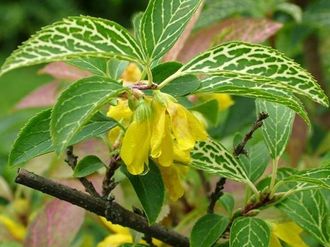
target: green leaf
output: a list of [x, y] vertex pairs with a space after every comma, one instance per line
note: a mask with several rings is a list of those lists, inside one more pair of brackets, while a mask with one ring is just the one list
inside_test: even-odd
[[92, 155], [88, 155], [90, 156], [85, 156], [84, 158], [80, 160], [74, 169], [74, 173], [73, 176], [76, 177], [85, 177], [91, 174], [92, 174], [101, 168], [105, 166], [103, 162], [96, 156]]
[[147, 174], [143, 175], [134, 175], [130, 174], [124, 166], [122, 166], [122, 170], [130, 181], [143, 207], [150, 225], [156, 222], [157, 218], [160, 213], [165, 197], [165, 189], [160, 171], [156, 164], [151, 160], [149, 160], [149, 167], [150, 169]]
[[317, 188], [321, 189], [322, 188], [330, 190], [330, 167], [325, 167], [323, 168], [319, 168], [311, 169], [300, 172], [293, 174], [292, 174], [281, 180], [281, 183], [291, 183], [289, 182], [297, 183], [294, 187], [289, 190], [304, 190], [312, 188]]
[[268, 165], [270, 158], [267, 148], [264, 143], [265, 142], [258, 142], [258, 143], [249, 148], [248, 149], [248, 156], [242, 155], [238, 158], [241, 162], [241, 163], [245, 169], [249, 178], [252, 182], [256, 181], [264, 172]]
[[265, 120], [264, 119], [262, 129], [264, 140], [273, 159], [281, 156], [285, 150], [287, 144], [291, 133], [294, 118], [295, 114], [292, 110], [282, 105], [274, 103], [267, 102], [262, 100], [256, 100], [256, 108], [257, 114], [263, 112], [268, 113], [269, 117]]
[[264, 221], [260, 219], [249, 217], [240, 217], [234, 221], [230, 231], [230, 247], [241, 247], [243, 246], [248, 247], [268, 247], [270, 240], [270, 229], [268, 225]]
[[278, 207], [280, 209], [284, 212], [294, 221], [306, 231], [312, 235], [322, 243], [329, 243], [329, 234], [328, 230], [329, 224], [328, 220], [329, 214], [325, 201], [321, 194], [318, 190], [310, 190], [306, 191], [302, 191], [290, 196], [279, 204]]
[[306, 10], [303, 15], [303, 20], [305, 24], [309, 25], [313, 25], [313, 26], [326, 29], [330, 27], [330, 4], [328, 0], [316, 0], [318, 1], [313, 1], [307, 6]]
[[99, 77], [90, 77], [80, 80], [72, 85], [62, 93], [54, 107], [51, 118], [51, 133], [56, 151], [58, 154], [66, 148], [76, 133], [81, 129], [84, 124], [88, 122], [93, 115], [105, 104], [112, 98], [116, 96], [125, 90], [118, 82], [110, 79]]
[[249, 181], [249, 180], [244, 169], [241, 165], [233, 155], [225, 149], [225, 148], [220, 142], [210, 139], [206, 141], [197, 142], [194, 149], [191, 153], [192, 161], [190, 165], [195, 168], [210, 173], [216, 174], [236, 181], [243, 182]]
[[75, 58], [90, 57], [99, 57], [108, 58], [117, 57], [121, 59], [138, 62], [144, 60], [144, 56], [143, 52], [128, 31], [119, 25], [111, 21], [103, 19], [85, 16], [69, 17], [45, 27], [34, 35], [15, 51], [12, 54], [6, 61], [2, 67], [1, 74], [20, 67], [55, 61], [62, 61]]
[[197, 105], [195, 105], [188, 110], [190, 110], [199, 112], [209, 121], [214, 125], [216, 125], [218, 121], [218, 117], [219, 109], [217, 100], [211, 100], [207, 101]]
[[[162, 92], [170, 94], [175, 97], [184, 96], [189, 94], [192, 92], [196, 91], [200, 86], [200, 81], [195, 76], [191, 75], [187, 75], [174, 79], [171, 83], [167, 84], [163, 89], [162, 87]], [[178, 70], [182, 67], [182, 64], [175, 62], [168, 62], [160, 64], [152, 69], [153, 79], [155, 83], [159, 84], [168, 77], [175, 73]]]
[[306, 112], [300, 100], [291, 94], [291, 89], [280, 87], [277, 85], [269, 83], [272, 79], [256, 76], [245, 75], [237, 73], [227, 72], [222, 73], [218, 73], [202, 80], [201, 81], [202, 86], [198, 90], [198, 92], [208, 92], [225, 93], [247, 97], [258, 98], [265, 99], [265, 100], [285, 105], [297, 112], [306, 122], [306, 123], [310, 125], [310, 121], [309, 120]]
[[228, 193], [225, 193], [220, 197], [219, 202], [224, 208], [228, 213], [231, 216], [232, 215], [235, 203], [234, 199], [232, 195]]
[[[9, 156], [9, 164], [14, 165], [18, 165], [23, 166], [23, 163], [35, 157], [51, 152], [55, 150], [54, 146], [52, 144], [50, 132], [51, 109], [49, 109], [41, 112], [31, 119], [28, 122], [23, 128], [20, 133], [14, 144]], [[114, 121], [106, 117], [100, 113], [96, 113], [92, 118], [72, 140], [69, 144], [72, 145], [81, 141], [101, 134], [112, 128], [118, 124]]]
[[227, 73], [232, 72], [241, 74], [241, 77], [247, 76], [251, 78], [254, 76], [260, 79], [258, 84], [271, 84], [277, 87], [280, 87], [292, 92], [303, 95], [323, 105], [328, 106], [329, 102], [327, 97], [322, 90], [319, 85], [311, 75], [299, 65], [279, 52], [269, 47], [255, 44], [250, 44], [242, 42], [229, 42], [214, 48], [201, 54], [193, 59], [181, 68], [180, 72], [184, 74], [189, 73], [197, 74], [202, 73], [206, 74], [221, 73]]
[[140, 26], [141, 41], [147, 53], [148, 57], [151, 61], [156, 61], [162, 57], [174, 44], [181, 35], [186, 25], [198, 7], [201, 1], [199, 0], [150, 0], [147, 8], [142, 18]]
[[193, 227], [191, 234], [190, 242], [190, 246], [193, 247], [201, 247], [199, 246], [207, 247], [211, 247], [219, 238], [224, 232], [226, 229], [229, 223], [229, 219], [226, 217], [214, 214], [207, 214], [199, 219]]
[[93, 75], [105, 77], [116, 80], [119, 79], [119, 78], [128, 64], [128, 62], [126, 61], [118, 60], [114, 58], [110, 59], [102, 58], [82, 58], [80, 59], [70, 60], [69, 63], [78, 67], [82, 69], [90, 71]]

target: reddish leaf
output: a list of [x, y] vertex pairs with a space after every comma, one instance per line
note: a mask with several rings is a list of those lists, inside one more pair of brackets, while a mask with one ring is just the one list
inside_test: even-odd
[[26, 96], [19, 102], [17, 104], [15, 107], [17, 109], [21, 109], [37, 107], [43, 107], [52, 106], [55, 102], [58, 94], [59, 84], [56, 80], [47, 84], [41, 86], [30, 93]]
[[87, 71], [84, 71], [74, 66], [67, 64], [63, 62], [54, 62], [47, 65], [42, 69], [38, 72], [41, 74], [48, 74], [57, 79], [62, 80], [68, 80], [72, 81], [81, 79], [87, 77], [91, 75], [91, 73]]
[[184, 31], [181, 36], [174, 45], [168, 52], [164, 57], [163, 60], [164, 62], [169, 61], [176, 60], [180, 52], [183, 48], [193, 29], [193, 28], [199, 17], [202, 9], [203, 9], [203, 4], [201, 4], [194, 14], [190, 21], [188, 23]]
[[247, 42], [258, 43], [263, 42], [273, 35], [282, 27], [281, 23], [266, 19], [238, 18], [232, 18], [203, 29], [195, 33], [188, 39], [180, 53], [178, 57], [178, 61], [186, 62], [198, 54], [206, 50], [215, 45], [228, 41], [234, 40], [238, 40]]
[[34, 220], [29, 226], [27, 236], [25, 240], [24, 247], [69, 247], [71, 242], [79, 230], [83, 222], [84, 218], [85, 211], [83, 209], [61, 200], [56, 199], [46, 204], [45, 208], [40, 212]]

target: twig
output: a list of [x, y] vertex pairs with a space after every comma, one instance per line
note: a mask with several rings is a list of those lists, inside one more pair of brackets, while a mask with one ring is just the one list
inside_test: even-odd
[[109, 166], [107, 167], [105, 176], [103, 180], [102, 187], [102, 193], [103, 197], [107, 197], [117, 185], [119, 183], [115, 182], [115, 181], [113, 177], [115, 173], [115, 172], [120, 166], [120, 161], [119, 163], [120, 157], [118, 156], [116, 156], [111, 158]]
[[20, 169], [16, 178], [16, 183], [24, 185], [73, 204], [92, 212], [100, 216], [107, 217], [107, 219], [113, 223], [128, 227], [140, 232], [148, 234], [154, 238], [158, 239], [172, 246], [179, 247], [189, 247], [189, 239], [178, 233], [167, 229], [162, 226], [157, 224], [150, 226], [144, 218], [124, 208], [116, 202], [111, 202], [111, 209], [107, 216], [105, 213], [108, 202], [100, 197], [94, 197], [85, 193], [76, 190], [35, 174], [23, 169]]
[[237, 157], [241, 154], [243, 154], [247, 155], [247, 151], [246, 151], [245, 147], [247, 143], [252, 137], [254, 132], [263, 125], [263, 120], [264, 120], [270, 116], [266, 113], [263, 112], [259, 113], [259, 116], [255, 123], [253, 125], [249, 132], [246, 134], [242, 142], [235, 147], [234, 150], [234, 156]]
[[217, 183], [214, 191], [210, 196], [210, 202], [208, 208], [208, 213], [214, 213], [214, 208], [216, 203], [220, 198], [223, 194], [223, 190], [225, 182], [226, 182], [226, 178], [222, 177], [221, 177]]
[[[92, 196], [96, 197], [100, 197], [99, 193], [98, 193], [93, 185], [87, 178], [83, 177], [82, 176], [79, 180], [82, 184], [87, 192]], [[66, 155], [67, 156], [65, 161], [72, 169], [73, 171], [77, 163], [78, 157], [73, 154], [73, 148], [74, 147], [70, 146], [67, 148]]]

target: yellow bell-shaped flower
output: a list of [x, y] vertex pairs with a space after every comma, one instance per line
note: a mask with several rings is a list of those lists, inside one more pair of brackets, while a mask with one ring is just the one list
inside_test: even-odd
[[133, 120], [128, 127], [124, 136], [120, 152], [120, 156], [126, 165], [129, 172], [134, 175], [141, 174], [145, 169], [145, 165], [148, 165], [148, 159], [150, 147], [151, 129], [152, 122], [151, 119], [151, 107], [149, 103], [145, 100], [141, 100], [135, 111], [133, 116]]

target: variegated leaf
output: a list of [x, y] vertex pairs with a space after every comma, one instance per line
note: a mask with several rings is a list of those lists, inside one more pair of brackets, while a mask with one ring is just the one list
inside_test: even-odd
[[257, 113], [264, 112], [268, 113], [269, 117], [264, 121], [262, 128], [263, 136], [266, 144], [271, 155], [273, 159], [282, 155], [285, 149], [289, 139], [295, 114], [292, 110], [280, 104], [268, 102], [261, 100], [256, 100], [256, 107]]
[[119, 83], [113, 80], [101, 77], [90, 77], [81, 80], [71, 86], [62, 93], [54, 107], [51, 118], [51, 134], [55, 148], [58, 153], [64, 150], [74, 136], [91, 117], [106, 103], [112, 98], [125, 90]]
[[308, 188], [308, 189], [312, 187], [322, 189], [320, 188], [324, 188], [330, 190], [330, 167], [327, 167], [323, 168], [318, 168], [306, 170], [289, 176], [282, 180], [281, 179], [281, 183], [291, 183], [289, 182], [298, 183], [290, 190], [300, 190]]
[[149, 4], [142, 18], [140, 36], [141, 34], [142, 43], [146, 50], [149, 59], [155, 61], [163, 56], [174, 44], [183, 32], [186, 25], [200, 4], [201, 0], [150, 0]]
[[268, 247], [270, 240], [270, 229], [266, 222], [260, 219], [249, 217], [240, 217], [234, 221], [231, 227], [230, 232], [230, 246], [233, 247], [257, 247], [255, 246], [262, 247]]
[[313, 77], [299, 65], [279, 52], [269, 47], [255, 44], [250, 44], [242, 42], [229, 42], [214, 48], [198, 56], [189, 62], [180, 69], [180, 73], [203, 73], [207, 74], [227, 72], [231, 72], [238, 73], [249, 76], [257, 76], [263, 79], [258, 82], [260, 83], [264, 83], [268, 80], [268, 84], [271, 84], [277, 87], [285, 88], [295, 93], [303, 95], [323, 105], [328, 106], [328, 99]]
[[289, 197], [278, 205], [279, 209], [283, 211], [293, 220], [306, 231], [313, 235], [317, 239], [324, 244], [329, 244], [330, 240], [329, 235], [329, 223], [328, 218], [329, 216], [327, 207], [323, 197], [319, 190], [310, 190], [306, 191], [299, 192]]
[[191, 166], [209, 173], [216, 174], [236, 181], [243, 182], [249, 181], [248, 177], [244, 169], [235, 157], [229, 152], [226, 149], [222, 144], [215, 140], [209, 139], [208, 141], [198, 142], [195, 147], [191, 154], [192, 159]]
[[210, 92], [225, 93], [247, 97], [258, 98], [264, 99], [268, 101], [279, 103], [285, 105], [295, 111], [309, 124], [309, 120], [306, 112], [302, 104], [298, 98], [288, 92], [288, 89], [286, 89], [281, 86], [271, 83], [272, 79], [268, 79], [263, 77], [252, 75], [246, 75], [238, 73], [226, 72], [221, 73], [217, 73], [206, 78], [200, 81], [202, 85], [198, 90], [198, 92]]
[[1, 74], [16, 68], [54, 61], [62, 61], [79, 57], [117, 57], [121, 59], [138, 62], [144, 60], [144, 56], [143, 52], [139, 47], [137, 43], [127, 30], [112, 21], [98, 18], [83, 16], [78, 17], [69, 17], [53, 24], [45, 27], [34, 35], [15, 51], [12, 54], [6, 61], [2, 67]]

